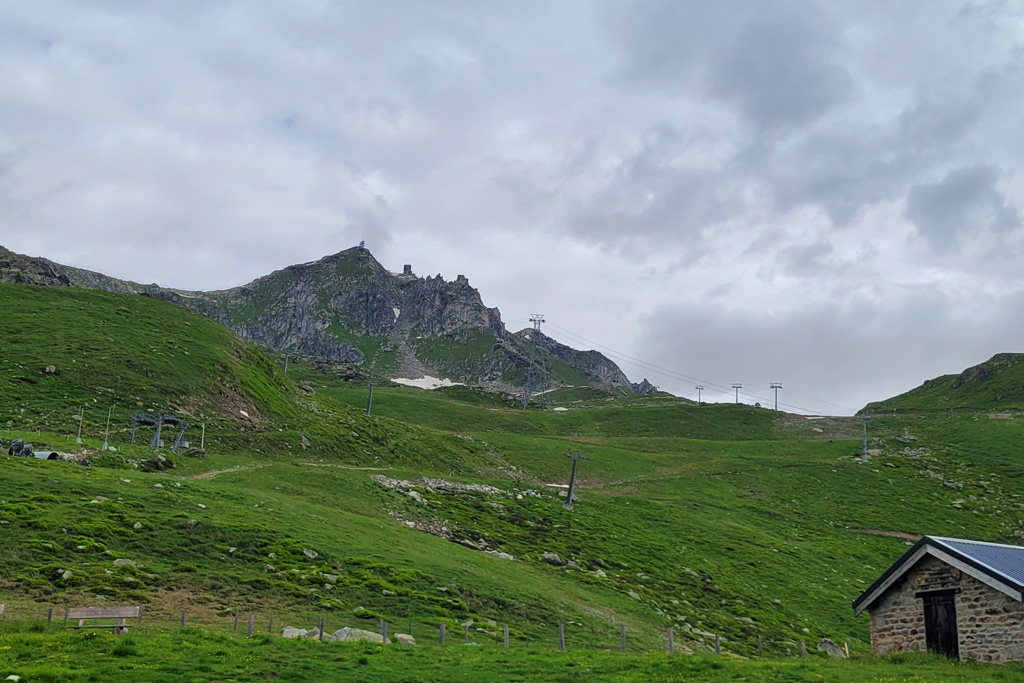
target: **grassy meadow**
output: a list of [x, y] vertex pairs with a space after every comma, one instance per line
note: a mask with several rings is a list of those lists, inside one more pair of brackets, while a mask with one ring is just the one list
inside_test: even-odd
[[[867, 618], [854, 619], [850, 603], [922, 533], [1019, 543], [1024, 536], [1022, 467], [1012, 445], [1024, 437], [1021, 416], [997, 411], [898, 412], [877, 416], [870, 426], [871, 461], [861, 462], [860, 422], [852, 418], [808, 419], [744, 405], [702, 405], [668, 396], [603, 397], [576, 390], [553, 393], [550, 410], [517, 410], [507, 398], [463, 387], [431, 392], [405, 387], [377, 386], [371, 418], [364, 415], [367, 390], [300, 362], [284, 368], [210, 319], [144, 296], [0, 285], [0, 441], [23, 438], [41, 449], [87, 455], [94, 465], [0, 457], [0, 603], [7, 603], [7, 620], [0, 629], [0, 671], [35, 680], [106, 680], [129, 671], [139, 680], [468, 680], [486, 676], [503, 680], [690, 680], [997, 681], [1021, 676], [1020, 668], [953, 665], [926, 657], [870, 658]], [[136, 446], [127, 444], [130, 414], [171, 412], [189, 420], [192, 446], [198, 445], [198, 425], [206, 425], [206, 454], [195, 458], [161, 449], [174, 468], [144, 472], [154, 455], [144, 429]], [[142, 603], [147, 617], [120, 645], [104, 632], [71, 632], [39, 625], [48, 608]], [[383, 618], [394, 632], [412, 630], [420, 648], [286, 642], [265, 634], [272, 616], [276, 628], [352, 625], [375, 630]], [[582, 452], [574, 510], [563, 509], [571, 448]], [[815, 648], [820, 638], [849, 643], [855, 659], [831, 663]], [[247, 639], [230, 630], [235, 614], [256, 614], [262, 633]], [[430, 647], [442, 623], [457, 645], [468, 621], [471, 646]], [[99, 452], [110, 405], [116, 406], [108, 453]], [[79, 407], [86, 406], [82, 450], [74, 443]], [[509, 624], [512, 651], [494, 645], [503, 624]], [[569, 653], [555, 652], [558, 625], [564, 624]], [[664, 654], [670, 626], [678, 649], [690, 656]], [[628, 653], [617, 651], [622, 625], [628, 630]], [[809, 659], [799, 660], [800, 640], [808, 645]], [[175, 629], [184, 610], [190, 627]], [[712, 654], [717, 635], [723, 656]], [[755, 657], [760, 638], [766, 659]]]

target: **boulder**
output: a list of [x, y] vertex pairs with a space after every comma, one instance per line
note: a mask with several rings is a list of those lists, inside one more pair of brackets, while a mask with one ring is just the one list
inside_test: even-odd
[[556, 553], [547, 552], [542, 555], [542, 559], [547, 562], [553, 565], [560, 566], [567, 564], [567, 562], [559, 557]]
[[112, 564], [116, 567], [133, 566], [137, 566], [137, 564], [134, 560], [126, 559], [115, 559]]
[[317, 551], [307, 548], [303, 548], [303, 553], [311, 559], [316, 559], [319, 554]]
[[413, 636], [409, 634], [400, 634], [395, 634], [395, 640], [398, 644], [415, 646], [416, 644], [415, 640]]
[[838, 645], [829, 639], [823, 637], [818, 644], [818, 650], [828, 654], [831, 658], [840, 659], [847, 657], [844, 650]]
[[304, 629], [299, 629], [290, 627], [286, 627], [282, 633], [282, 637], [287, 638], [305, 637], [307, 635], [307, 631]]
[[331, 634], [334, 641], [344, 642], [363, 641], [382, 643], [390, 643], [391, 639], [384, 639], [381, 634], [366, 630], [348, 627], [344, 627]]

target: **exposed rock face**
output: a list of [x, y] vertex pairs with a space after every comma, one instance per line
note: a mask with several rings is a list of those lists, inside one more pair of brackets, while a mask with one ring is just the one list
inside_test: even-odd
[[644, 378], [641, 382], [632, 384], [633, 393], [639, 395], [646, 395], [651, 394], [657, 391], [657, 387]]
[[997, 374], [1002, 370], [1016, 364], [1020, 359], [1019, 354], [997, 354], [984, 363], [972, 367], [967, 369], [960, 374], [954, 382], [953, 388], [958, 389], [966, 385], [981, 382]]
[[[0, 282], [70, 286], [150, 296], [178, 304], [223, 323], [244, 338], [274, 350], [396, 377], [447, 376], [463, 381], [503, 384], [510, 389], [519, 384], [529, 362], [532, 337], [508, 334], [496, 308], [488, 308], [463, 274], [448, 282], [440, 275], [422, 278], [410, 273], [390, 273], [365, 248], [355, 247], [309, 263], [290, 266], [237, 288], [206, 292], [178, 290], [120, 280], [97, 273], [19, 255], [0, 247]], [[631, 393], [631, 383], [614, 363], [596, 351], [578, 351], [543, 336], [542, 349], [583, 376], [590, 385], [615, 393]], [[563, 373], [562, 384], [571, 384], [571, 370]]]
[[0, 246], [0, 282], [16, 284], [26, 284], [50, 286], [71, 286], [71, 282], [67, 276], [57, 270], [52, 264], [41, 259], [36, 259], [19, 255]]
[[[633, 385], [617, 365], [602, 354], [594, 350], [582, 351], [571, 348], [541, 333], [540, 338], [541, 348], [558, 360], [581, 372], [591, 386], [595, 386], [611, 393], [622, 394], [633, 393]], [[528, 345], [533, 345], [535, 332], [531, 327], [517, 332], [515, 336]]]

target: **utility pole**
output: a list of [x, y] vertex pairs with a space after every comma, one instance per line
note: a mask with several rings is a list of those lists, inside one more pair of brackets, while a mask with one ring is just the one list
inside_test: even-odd
[[867, 439], [867, 424], [874, 419], [868, 416], [860, 416], [858, 419], [862, 420], [863, 428], [862, 455], [862, 461], [866, 463], [869, 459]]
[[588, 460], [588, 458], [578, 451], [570, 450], [565, 455], [573, 461], [569, 486], [565, 503], [564, 503], [563, 507], [568, 510], [572, 510], [573, 508], [572, 504], [575, 478], [576, 475], [577, 465], [580, 460]]
[[80, 406], [80, 412], [78, 417], [79, 427], [78, 434], [76, 438], [76, 444], [81, 445], [82, 443], [81, 435], [82, 431], [82, 426], [84, 418], [84, 406]]
[[373, 390], [377, 383], [374, 381], [369, 381], [369, 390], [368, 401], [365, 413], [367, 416], [371, 416], [372, 400]]
[[698, 404], [701, 404], [701, 392], [706, 388], [702, 385], [698, 385], [694, 388], [698, 391]]
[[737, 404], [739, 403], [738, 398], [738, 390], [742, 388], [742, 384], [738, 383], [734, 383], [733, 382], [732, 387], [735, 391], [735, 403]]
[[105, 453], [108, 449], [109, 427], [112, 416], [114, 409], [113, 404], [108, 411], [108, 416], [106, 424], [104, 439], [101, 449]]
[[774, 408], [777, 412], [778, 408], [778, 402], [777, 397], [778, 393], [778, 389], [783, 388], [781, 383], [771, 383], [770, 386], [774, 391], [775, 397], [775, 403]]

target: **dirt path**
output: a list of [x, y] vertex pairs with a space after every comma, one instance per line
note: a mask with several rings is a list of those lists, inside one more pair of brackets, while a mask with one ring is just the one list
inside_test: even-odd
[[255, 470], [264, 466], [265, 465], [243, 465], [221, 470], [217, 470], [205, 472], [193, 475], [182, 476], [181, 479], [190, 480], [208, 480], [222, 474], [235, 472]]
[[919, 534], [915, 534], [904, 532], [867, 529], [848, 529], [848, 531], [856, 533], [863, 533], [877, 535], [900, 538], [913, 541], [918, 541], [923, 537]]

